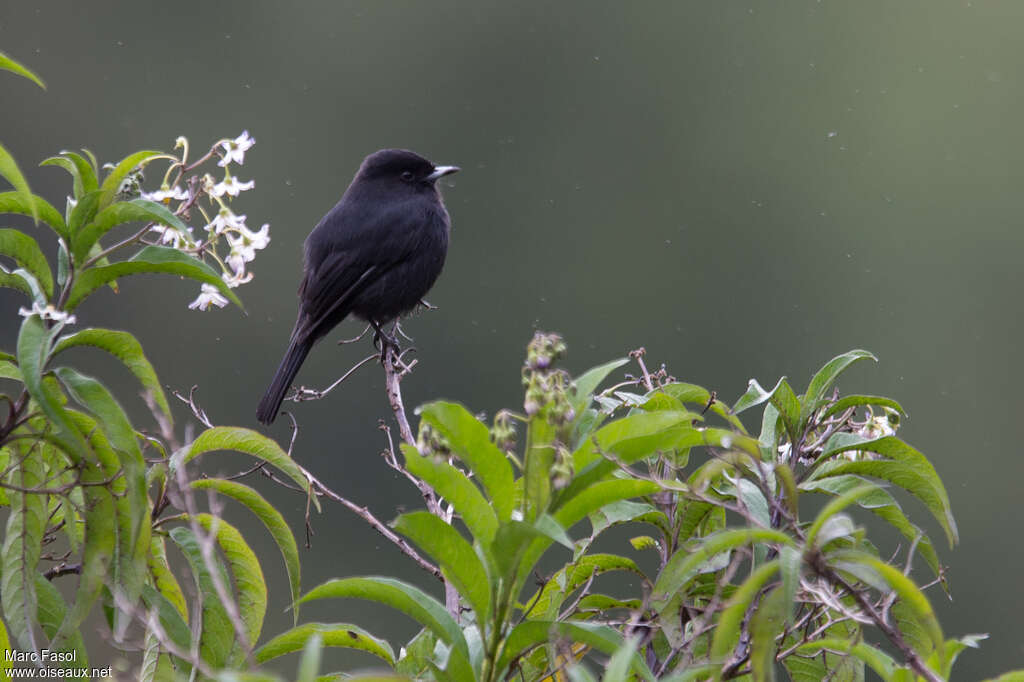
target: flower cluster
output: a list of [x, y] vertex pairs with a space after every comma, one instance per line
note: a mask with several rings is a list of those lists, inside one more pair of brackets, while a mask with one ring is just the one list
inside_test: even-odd
[[[235, 213], [231, 201], [254, 187], [254, 180], [243, 181], [233, 174], [231, 164], [243, 165], [246, 153], [256, 143], [246, 130], [236, 138], [219, 140], [201, 157], [193, 161], [189, 160], [189, 141], [184, 137], [176, 138], [175, 151], [180, 150], [180, 156], [173, 156], [160, 187], [154, 191], [140, 191], [140, 197], [165, 205], [184, 222], [199, 218], [204, 222], [198, 237], [191, 226], [185, 229], [165, 224], [153, 224], [146, 242], [177, 249], [196, 257], [221, 270], [221, 277], [228, 286], [233, 288], [250, 281], [254, 275], [247, 269], [257, 253], [270, 243], [269, 224], [264, 224], [257, 230], [250, 229], [246, 223], [247, 215]], [[188, 307], [192, 309], [207, 310], [212, 306], [223, 307], [229, 302], [213, 285], [203, 284], [200, 294]], [[223, 168], [223, 176], [219, 181], [208, 172], [201, 172], [201, 167], [216, 159], [216, 166]]]

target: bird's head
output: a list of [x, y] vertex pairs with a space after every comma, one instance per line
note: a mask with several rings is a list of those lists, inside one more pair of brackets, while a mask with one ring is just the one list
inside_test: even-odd
[[365, 158], [356, 178], [370, 182], [394, 184], [399, 183], [418, 188], [430, 188], [439, 178], [461, 170], [456, 166], [436, 165], [413, 151], [398, 149], [385, 149], [373, 153]]

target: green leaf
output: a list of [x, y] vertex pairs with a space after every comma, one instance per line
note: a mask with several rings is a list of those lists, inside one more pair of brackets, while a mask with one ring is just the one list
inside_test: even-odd
[[[49, 581], [37, 572], [34, 577], [35, 581], [36, 613], [38, 621], [44, 632], [48, 637], [53, 637], [59, 626], [64, 620], [67, 607], [59, 590]], [[75, 650], [75, 656], [73, 661], [53, 662], [65, 670], [88, 668], [88, 658], [83, 638], [80, 632], [76, 631], [63, 646], [62, 650], [66, 651]]]
[[436, 429], [447, 442], [453, 453], [463, 461], [485, 488], [500, 520], [509, 520], [513, 506], [513, 470], [505, 454], [491, 441], [489, 429], [460, 404], [438, 401], [420, 407], [418, 411], [422, 419]]
[[[235, 645], [235, 632], [230, 618], [217, 593], [209, 566], [204, 558], [198, 541], [191, 529], [181, 526], [171, 529], [169, 534], [187, 559], [195, 580], [201, 603], [201, 624], [199, 644], [200, 657], [211, 666], [217, 668], [227, 665]], [[220, 571], [223, 584], [229, 584], [226, 573], [220, 561], [214, 556], [213, 561], [216, 570]]]
[[643, 573], [632, 559], [618, 555], [597, 553], [585, 555], [575, 562], [563, 567], [548, 579], [538, 593], [526, 602], [532, 606], [528, 618], [535, 620], [554, 620], [558, 617], [560, 608], [565, 599], [593, 576], [598, 576], [615, 571], [627, 571], [643, 577]]
[[884, 680], [891, 680], [897, 666], [895, 661], [886, 653], [866, 643], [853, 640], [846, 640], [834, 638], [826, 638], [804, 644], [797, 648], [796, 653], [803, 655], [813, 655], [823, 651], [828, 651], [842, 655], [852, 655], [865, 663]]
[[72, 176], [73, 182], [72, 198], [76, 201], [80, 200], [84, 196], [85, 191], [81, 176], [78, 169], [72, 160], [61, 156], [53, 156], [43, 160], [39, 165], [44, 167], [49, 166], [54, 166], [62, 168]]
[[682, 549], [674, 553], [656, 580], [652, 593], [652, 605], [659, 613], [664, 611], [674, 595], [684, 588], [691, 580], [702, 572], [702, 567], [718, 555], [747, 544], [764, 543], [785, 547], [794, 547], [793, 539], [781, 532], [769, 529], [734, 529], [721, 531], [707, 537], [693, 549]]
[[4, 177], [14, 188], [16, 194], [20, 199], [22, 203], [28, 206], [34, 220], [38, 221], [39, 217], [38, 209], [36, 204], [33, 200], [33, 196], [26, 180], [17, 165], [13, 157], [1, 144], [0, 147], [0, 176]]
[[735, 416], [746, 410], [770, 400], [784, 380], [783, 377], [776, 386], [771, 391], [767, 391], [754, 379], [749, 379], [747, 392], [737, 400], [733, 406], [732, 412]]
[[156, 151], [140, 151], [123, 158], [110, 172], [100, 186], [101, 196], [99, 208], [105, 208], [113, 201], [124, 179], [138, 167], [158, 158], [163, 158], [176, 161], [175, 157]]
[[629, 362], [629, 358], [620, 358], [590, 369], [572, 381], [572, 395], [571, 400], [574, 411], [578, 415], [582, 415], [583, 411], [590, 403], [593, 394], [597, 388], [607, 377], [613, 371]]
[[[311, 495], [309, 480], [298, 466], [276, 442], [251, 429], [232, 427], [213, 427], [205, 430], [190, 445], [176, 453], [172, 458], [172, 467], [182, 466], [197, 457], [207, 452], [223, 450], [232, 450], [251, 455], [272, 465], [298, 485], [302, 490]], [[313, 502], [319, 507], [314, 495]]]
[[158, 246], [146, 246], [129, 260], [102, 266], [94, 266], [81, 273], [73, 286], [66, 305], [66, 310], [72, 310], [95, 290], [124, 276], [145, 273], [173, 274], [216, 286], [222, 294], [241, 308], [243, 307], [239, 299], [215, 271], [205, 263], [176, 249]]
[[282, 555], [288, 573], [292, 596], [294, 616], [297, 621], [298, 607], [296, 603], [300, 595], [300, 563], [296, 541], [284, 518], [279, 511], [254, 489], [239, 482], [213, 478], [194, 480], [190, 486], [195, 489], [212, 489], [243, 504], [251, 510], [263, 523], [274, 539]]
[[[27, 493], [12, 488], [8, 492], [10, 507], [0, 557], [0, 598], [5, 619], [12, 625], [21, 649], [39, 651], [34, 632], [36, 617], [35, 605], [37, 600], [35, 580], [47, 518], [47, 495]], [[39, 452], [34, 449], [19, 456], [19, 462], [7, 476], [5, 483], [27, 489], [42, 487], [46, 479], [45, 467]]]
[[870, 483], [849, 490], [828, 502], [816, 518], [807, 531], [806, 542], [807, 548], [815, 549], [817, 537], [828, 520], [842, 510], [873, 492], [877, 487]]
[[822, 419], [826, 419], [833, 415], [841, 413], [852, 407], [867, 406], [889, 408], [895, 410], [904, 416], [908, 415], [901, 404], [894, 400], [884, 397], [865, 395], [851, 395], [841, 398], [827, 407], [822, 414]]
[[73, 237], [73, 255], [76, 262], [83, 262], [87, 257], [91, 249], [104, 234], [114, 227], [128, 222], [151, 222], [171, 226], [186, 234], [188, 228], [181, 220], [163, 205], [146, 199], [139, 198], [115, 203], [105, 208], [96, 215], [94, 219]]
[[829, 562], [839, 562], [865, 566], [877, 573], [902, 600], [926, 636], [927, 641], [919, 641], [917, 651], [926, 658], [934, 648], [941, 649], [945, 643], [940, 625], [927, 598], [909, 577], [905, 576], [901, 571], [869, 553], [850, 550], [840, 550], [827, 555]]
[[39, 76], [27, 68], [4, 53], [0, 52], [0, 68], [12, 72], [30, 80], [37, 84], [41, 89], [46, 90], [46, 86]]
[[751, 650], [750, 657], [753, 680], [757, 682], [775, 681], [775, 658], [777, 647], [776, 639], [786, 626], [786, 614], [793, 604], [781, 589], [774, 589], [762, 598], [750, 619]]
[[[153, 534], [151, 538], [151, 549], [147, 561], [152, 580], [161, 597], [165, 599], [176, 610], [182, 621], [188, 623], [188, 609], [184, 594], [177, 579], [170, 569], [166, 554], [166, 545], [163, 535]], [[186, 637], [185, 643], [186, 649], [189, 643]]]
[[144, 585], [141, 596], [147, 608], [154, 609], [161, 626], [171, 641], [182, 650], [188, 651], [190, 647], [191, 633], [189, 628], [177, 607], [160, 592], [149, 585]]
[[37, 217], [50, 226], [61, 236], [66, 236], [65, 222], [59, 211], [51, 204], [41, 197], [16, 191], [9, 191], [0, 193], [0, 213], [5, 214], [9, 213]]
[[754, 598], [759, 594], [765, 583], [779, 571], [779, 560], [772, 560], [760, 566], [739, 586], [726, 603], [714, 633], [711, 650], [711, 659], [716, 660], [723, 660], [735, 646], [743, 620]]
[[[0, 619], [0, 649], [11, 652], [12, 648], [6, 627], [2, 619]], [[6, 681], [11, 679], [9, 672], [11, 668], [11, 661], [7, 660], [6, 655], [0, 658], [0, 678]]]
[[490, 616], [491, 604], [491, 587], [486, 570], [470, 544], [456, 530], [436, 516], [426, 511], [418, 511], [401, 515], [393, 522], [393, 527], [411, 539], [438, 563], [446, 578], [450, 580], [475, 611], [477, 623], [485, 623]]
[[[888, 522], [910, 541], [918, 541], [917, 548], [937, 577], [941, 576], [939, 560], [932, 542], [922, 529], [910, 522], [893, 496], [880, 486], [875, 485], [873, 491], [857, 500], [857, 504], [877, 515]], [[835, 475], [805, 482], [799, 485], [802, 490], [825, 492], [834, 495], [840, 495], [856, 487], [871, 483], [866, 479], [852, 475]]]
[[694, 419], [700, 419], [699, 415], [686, 411], [659, 411], [647, 413], [642, 412], [615, 420], [602, 427], [573, 453], [573, 466], [575, 471], [581, 471], [590, 464], [601, 459], [601, 452], [609, 452], [619, 455], [632, 446], [642, 444], [649, 454], [654, 454], [654, 449], [650, 449], [644, 439], [670, 430], [693, 431], [692, 423]]
[[321, 634], [324, 646], [349, 648], [364, 651], [376, 656], [392, 666], [396, 663], [392, 649], [386, 640], [376, 637], [355, 625], [339, 623], [306, 623], [273, 638], [255, 652], [256, 662], [262, 663], [292, 652], [302, 649], [314, 634]]
[[[504, 674], [513, 661], [527, 653], [533, 647], [560, 639], [567, 640], [571, 643], [582, 643], [609, 655], [613, 655], [623, 646], [624, 640], [617, 631], [605, 625], [577, 622], [524, 621], [512, 629], [507, 638], [496, 667], [499, 677]], [[631, 657], [631, 669], [646, 680], [652, 680], [653, 676], [647, 666], [637, 654]]]
[[150, 393], [166, 419], [173, 424], [172, 416], [167, 399], [153, 366], [146, 357], [140, 344], [134, 335], [127, 332], [98, 328], [90, 328], [59, 338], [53, 350], [54, 356], [69, 348], [84, 346], [91, 346], [107, 352], [121, 361], [136, 377], [145, 389]]
[[850, 474], [866, 475], [886, 480], [906, 490], [920, 499], [928, 508], [945, 531], [951, 548], [957, 541], [958, 535], [947, 493], [935, 469], [924, 455], [896, 437], [889, 436], [872, 440], [845, 441], [840, 445], [826, 450], [818, 461], [846, 451], [857, 450], [874, 453], [887, 459], [876, 458], [850, 462], [827, 462], [814, 473], [813, 478]]
[[93, 191], [84, 193], [72, 209], [67, 222], [68, 230], [72, 238], [72, 244], [75, 237], [81, 229], [93, 219], [99, 209], [99, 204], [101, 197], [101, 193], [98, 189]]
[[372, 576], [330, 580], [318, 586], [301, 598], [300, 603], [327, 598], [354, 598], [367, 600], [386, 605], [404, 613], [432, 632], [442, 641], [468, 655], [468, 647], [460, 628], [441, 603], [415, 586], [391, 578]]
[[803, 404], [800, 415], [800, 422], [801, 426], [805, 424], [815, 410], [819, 408], [825, 394], [839, 376], [851, 365], [861, 360], [869, 359], [877, 362], [877, 358], [870, 352], [863, 350], [853, 350], [833, 358], [812, 378], [805, 393]]
[[462, 472], [448, 463], [429, 456], [421, 456], [416, 448], [404, 443], [401, 447], [409, 472], [430, 484], [435, 491], [452, 505], [475, 538], [486, 548], [493, 541], [498, 525], [498, 520], [491, 506], [474, 483]]
[[[703, 411], [712, 398], [710, 391], [703, 387], [693, 384], [681, 382], [674, 382], [663, 386], [648, 395], [654, 395], [661, 393], [675, 398], [681, 402], [692, 404], [699, 407]], [[710, 405], [709, 411], [723, 418], [731, 425], [742, 433], [746, 433], [746, 429], [727, 404], [716, 398]]]
[[53, 277], [49, 265], [36, 240], [16, 229], [0, 229], [0, 255], [9, 257], [34, 276], [48, 300], [52, 299], [53, 293]]
[[[253, 647], [261, 634], [267, 606], [267, 587], [259, 561], [239, 531], [225, 520], [208, 514], [202, 513], [195, 516], [195, 520], [208, 532], [215, 533], [218, 544], [224, 554], [234, 587], [239, 615], [245, 627], [248, 644]], [[238, 665], [245, 659], [246, 651], [236, 642], [233, 657], [234, 664]]]

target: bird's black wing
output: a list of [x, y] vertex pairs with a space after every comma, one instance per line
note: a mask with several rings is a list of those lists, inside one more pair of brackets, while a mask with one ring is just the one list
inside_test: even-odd
[[299, 293], [301, 309], [299, 322], [296, 327], [296, 334], [306, 338], [319, 339], [347, 315], [354, 300], [366, 285], [370, 283], [379, 269], [376, 265], [354, 260], [350, 252], [339, 251], [329, 254], [315, 271], [308, 272], [300, 286]]

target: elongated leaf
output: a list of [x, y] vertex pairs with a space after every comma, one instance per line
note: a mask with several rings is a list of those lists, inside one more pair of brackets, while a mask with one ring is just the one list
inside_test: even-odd
[[159, 622], [169, 638], [176, 646], [185, 651], [189, 650], [192, 635], [188, 625], [176, 606], [161, 593], [149, 585], [144, 585], [142, 593], [142, 598], [147, 608], [155, 610]]
[[76, 262], [84, 261], [92, 248], [101, 237], [114, 227], [128, 222], [151, 222], [171, 226], [183, 232], [187, 232], [187, 227], [182, 221], [163, 205], [146, 199], [134, 199], [115, 203], [101, 210], [92, 221], [74, 236], [72, 253]]
[[[850, 462], [827, 463], [814, 473], [814, 478], [847, 474], [867, 475], [888, 481], [906, 490], [920, 499], [928, 508], [945, 531], [951, 548], [957, 541], [958, 534], [947, 493], [935, 469], [924, 455], [896, 437], [888, 436], [873, 440], [847, 441], [829, 450], [827, 456], [853, 450], [859, 450], [874, 453], [887, 459], [876, 458]], [[820, 459], [826, 458], [824, 453]]]
[[23, 65], [17, 61], [0, 51], [0, 68], [14, 73], [24, 77], [36, 83], [41, 89], [46, 90], [46, 86], [40, 77]]
[[[5, 618], [12, 626], [21, 648], [32, 651], [39, 651], [35, 637], [36, 607], [37, 598], [35, 580], [47, 518], [47, 495], [27, 493], [12, 488], [8, 492], [10, 507], [2, 548], [0, 548], [0, 597]], [[7, 477], [7, 483], [17, 487], [31, 489], [43, 486], [46, 476], [42, 459], [37, 451], [25, 453]]]
[[869, 666], [884, 680], [891, 680], [897, 667], [894, 660], [886, 653], [866, 643], [854, 640], [847, 640], [826, 638], [801, 645], [796, 651], [803, 655], [812, 655], [824, 650], [841, 654], [851, 654]]
[[[75, 201], [80, 201], [87, 191], [84, 184], [80, 168], [71, 158], [63, 156], [54, 156], [43, 160], [39, 165], [42, 166], [54, 166], [62, 168], [72, 176], [73, 182], [73, 197]], [[97, 188], [94, 177], [90, 191], [95, 191]], [[91, 166], [89, 170], [91, 173]]]
[[79, 154], [72, 151], [64, 151], [60, 153], [66, 158], [71, 160], [75, 167], [77, 175], [82, 185], [84, 192], [87, 193], [98, 189], [98, 181], [94, 165]]
[[660, 393], [673, 397], [684, 403], [688, 403], [700, 407], [702, 412], [710, 402], [709, 411], [721, 417], [742, 433], [746, 434], [746, 430], [739, 418], [735, 416], [729, 406], [717, 398], [711, 403], [711, 393], [706, 388], [693, 384], [681, 382], [675, 382], [663, 386], [657, 389], [652, 395]]
[[0, 192], [0, 213], [10, 213], [37, 217], [53, 228], [59, 235], [66, 236], [66, 228], [64, 219], [59, 211], [51, 204], [41, 197], [30, 194], [25, 194], [15, 191]]
[[618, 454], [638, 440], [675, 428], [692, 431], [692, 421], [701, 417], [689, 411], [659, 411], [648, 413], [637, 413], [611, 422], [602, 427], [573, 453], [573, 466], [575, 471], [581, 471], [590, 464], [601, 459], [601, 452], [610, 452]]
[[629, 358], [620, 358], [590, 369], [572, 381], [572, 393], [571, 402], [578, 419], [582, 416], [585, 409], [589, 406], [593, 394], [601, 383], [605, 380], [610, 373], [629, 362]]
[[[217, 541], [225, 557], [235, 590], [239, 615], [245, 627], [249, 645], [254, 647], [261, 633], [267, 605], [267, 591], [265, 579], [258, 559], [241, 534], [236, 528], [224, 520], [208, 514], [197, 514], [195, 520], [209, 532], [215, 532]], [[246, 651], [237, 641], [232, 658], [235, 665], [241, 664], [246, 655]]]
[[877, 358], [870, 352], [863, 350], [852, 350], [834, 358], [818, 371], [810, 382], [804, 396], [800, 417], [801, 426], [805, 424], [813, 412], [820, 407], [821, 402], [826, 392], [840, 375], [851, 365], [859, 361], [869, 359], [877, 362]]
[[35, 240], [19, 230], [11, 229], [0, 229], [0, 255], [10, 257], [34, 276], [48, 300], [52, 299], [53, 293], [53, 277], [49, 265], [38, 244]]
[[852, 407], [867, 406], [889, 408], [897, 411], [906, 417], [907, 413], [901, 404], [894, 400], [885, 397], [865, 395], [852, 395], [841, 398], [834, 403], [828, 406], [822, 414], [822, 418], [825, 419], [835, 414], [839, 414]]
[[190, 485], [195, 489], [212, 489], [243, 504], [251, 510], [263, 523], [274, 539], [283, 557], [290, 582], [294, 612], [296, 620], [298, 616], [298, 601], [300, 594], [300, 564], [297, 543], [284, 518], [266, 499], [255, 490], [239, 482], [213, 478], [195, 480]]
[[712, 660], [721, 660], [725, 658], [735, 645], [743, 619], [753, 600], [758, 594], [766, 582], [774, 576], [779, 570], [779, 560], [772, 560], [760, 566], [739, 586], [726, 603], [714, 633], [711, 650]]
[[787, 600], [787, 595], [780, 589], [774, 589], [763, 596], [750, 618], [750, 631], [751, 641], [750, 658], [753, 678], [754, 682], [775, 682], [775, 658], [777, 647], [776, 639], [782, 632], [786, 624], [786, 612], [793, 604]]
[[867, 553], [850, 550], [841, 550], [828, 555], [829, 560], [863, 565], [875, 571], [891, 588], [915, 617], [917, 622], [930, 641], [926, 642], [918, 642], [919, 647], [929, 646], [925, 648], [917, 648], [918, 653], [927, 658], [933, 649], [943, 649], [944, 640], [941, 628], [929, 601], [913, 581], [898, 569], [888, 564], [877, 557]]
[[460, 627], [437, 600], [413, 585], [387, 577], [369, 576], [365, 577], [330, 580], [318, 586], [301, 598], [300, 603], [327, 598], [353, 598], [362, 599], [389, 606], [404, 613], [432, 632], [442, 641], [468, 655], [468, 647]]
[[154, 273], [173, 274], [216, 286], [222, 294], [241, 308], [243, 307], [239, 299], [216, 272], [207, 264], [176, 249], [158, 246], [147, 246], [129, 260], [102, 266], [93, 266], [81, 273], [73, 286], [66, 305], [67, 310], [72, 310], [95, 290], [124, 276], [146, 273]]
[[485, 623], [490, 616], [491, 602], [491, 587], [486, 570], [470, 544], [454, 529], [436, 516], [426, 511], [419, 511], [400, 515], [393, 524], [394, 528], [411, 539], [436, 561], [445, 575], [465, 598], [476, 613], [478, 623]]
[[828, 520], [842, 510], [873, 492], [878, 487], [871, 484], [866, 484], [851, 489], [829, 501], [816, 518], [807, 531], [806, 542], [808, 548], [816, 548], [817, 537]]
[[12, 155], [0, 144], [0, 175], [8, 181], [14, 188], [15, 192], [20, 198], [23, 203], [28, 206], [34, 220], [38, 221], [39, 215], [37, 207], [33, 200], [33, 196], [26, 180], [17, 165]]
[[554, 620], [558, 616], [561, 605], [569, 595], [592, 577], [615, 571], [627, 571], [643, 577], [643, 573], [632, 559], [612, 554], [598, 554], [585, 555], [577, 561], [562, 568], [549, 578], [537, 594], [526, 602], [532, 606], [528, 616], [531, 620]]
[[[202, 659], [212, 666], [218, 668], [226, 665], [235, 644], [235, 632], [230, 618], [217, 593], [209, 567], [202, 554], [199, 543], [191, 529], [181, 526], [171, 529], [170, 535], [187, 559], [193, 574], [200, 597], [202, 615], [199, 645], [199, 649]], [[222, 573], [223, 584], [229, 584], [226, 572], [218, 559], [214, 558], [215, 569]]]
[[307, 623], [274, 637], [255, 652], [256, 662], [262, 663], [292, 652], [302, 649], [314, 634], [321, 634], [324, 646], [349, 648], [364, 651], [376, 656], [392, 666], [396, 663], [393, 650], [386, 640], [376, 637], [355, 625], [339, 623]]
[[[188, 609], [184, 594], [176, 577], [171, 571], [167, 558], [164, 536], [154, 533], [151, 538], [151, 548], [147, 561], [152, 581], [160, 595], [175, 609], [183, 622], [188, 623]], [[188, 639], [186, 638], [184, 647], [188, 647]], [[143, 586], [144, 593], [147, 586]]]
[[101, 193], [98, 189], [93, 191], [84, 193], [73, 207], [67, 221], [68, 230], [72, 238], [72, 242], [80, 230], [87, 224], [92, 221], [99, 209]]
[[682, 589], [701, 572], [701, 567], [718, 555], [744, 545], [755, 543], [767, 543], [773, 545], [794, 547], [793, 540], [787, 535], [778, 531], [767, 529], [736, 529], [721, 531], [705, 538], [698, 547], [691, 551], [683, 550], [677, 551], [670, 559], [656, 580], [652, 593], [652, 606], [662, 613], [674, 595]]
[[403, 443], [402, 449], [409, 472], [430, 484], [436, 492], [448, 501], [458, 513], [475, 538], [487, 549], [493, 540], [498, 526], [498, 521], [494, 511], [475, 484], [468, 479], [465, 474], [446, 462], [423, 456], [412, 446]]
[[202, 432], [191, 445], [181, 450], [172, 457], [172, 466], [182, 466], [198, 456], [208, 452], [222, 450], [232, 450], [248, 454], [265, 461], [279, 470], [309, 494], [310, 490], [309, 481], [298, 466], [276, 442], [251, 429], [232, 427], [213, 427]]
[[[609, 655], [614, 655], [624, 644], [623, 638], [616, 630], [604, 625], [580, 622], [524, 621], [518, 625], [509, 633], [503, 650], [496, 666], [499, 675], [503, 675], [514, 661], [536, 646], [558, 639], [567, 640], [571, 643], [579, 642]], [[645, 680], [652, 680], [653, 676], [646, 664], [637, 654], [631, 657], [631, 669]]]
[[[887, 521], [909, 540], [918, 542], [917, 549], [934, 572], [936, 577], [940, 577], [940, 566], [938, 557], [932, 542], [922, 529], [909, 521], [896, 501], [889, 492], [876, 485], [873, 491], [858, 500], [857, 504]], [[801, 489], [811, 491], [818, 490], [836, 495], [840, 495], [854, 488], [870, 482], [866, 479], [851, 475], [838, 475], [805, 482], [800, 485]]]
[[107, 352], [121, 361], [136, 377], [145, 389], [150, 393], [166, 419], [173, 424], [171, 413], [167, 399], [156, 373], [135, 336], [127, 332], [97, 328], [90, 328], [59, 338], [52, 353], [56, 355], [69, 348], [84, 346], [94, 347]]
[[158, 158], [173, 159], [175, 158], [158, 151], [141, 151], [130, 155], [122, 160], [114, 167], [100, 185], [101, 197], [99, 208], [104, 208], [113, 201], [124, 179], [138, 167]]
[[510, 518], [513, 506], [513, 473], [511, 465], [505, 455], [491, 440], [488, 428], [459, 404], [439, 401], [418, 408], [421, 418], [432, 426], [445, 438], [455, 455], [464, 462], [484, 486], [500, 520], [504, 521]]
[[734, 403], [732, 412], [736, 415], [746, 410], [761, 404], [769, 400], [775, 393], [784, 379], [783, 377], [776, 386], [770, 391], [765, 390], [755, 379], [750, 379], [748, 383], [748, 390]]
[[[38, 572], [34, 577], [35, 581], [36, 612], [38, 621], [44, 632], [48, 637], [53, 637], [59, 626], [64, 620], [67, 607], [61, 594], [57, 588]], [[73, 660], [52, 662], [57, 666], [66, 670], [88, 668], [88, 657], [81, 633], [76, 631], [67, 641], [62, 651], [75, 651]]]

